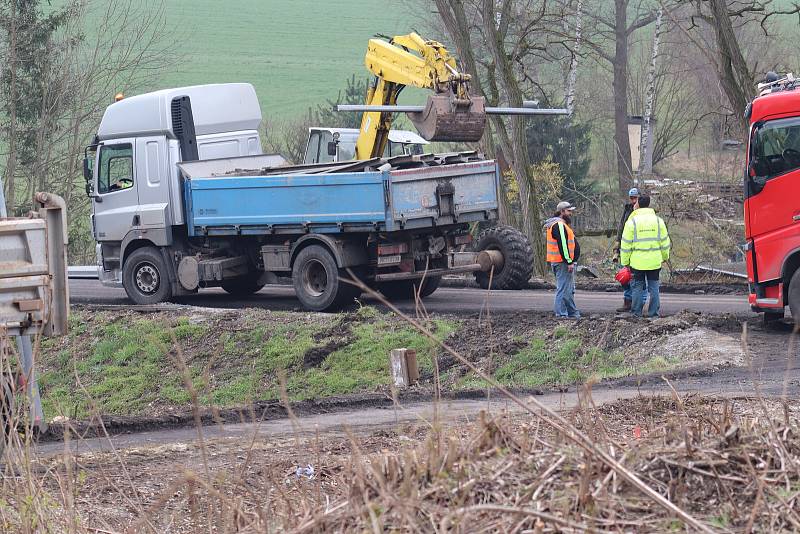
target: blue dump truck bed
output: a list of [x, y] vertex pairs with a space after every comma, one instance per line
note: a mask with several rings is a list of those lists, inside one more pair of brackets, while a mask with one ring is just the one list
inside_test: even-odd
[[231, 235], [253, 235], [283, 233], [325, 233], [379, 231], [388, 232], [496, 219], [498, 207], [499, 176], [496, 164], [492, 159], [471, 162], [401, 169], [384, 164], [380, 169], [355, 172], [329, 172], [314, 174], [293, 173], [279, 174], [280, 169], [272, 169], [266, 173], [205, 176], [193, 176], [192, 163], [183, 163], [185, 215], [190, 236]]

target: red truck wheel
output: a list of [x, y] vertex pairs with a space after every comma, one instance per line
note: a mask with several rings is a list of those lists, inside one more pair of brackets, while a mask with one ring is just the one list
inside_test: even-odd
[[792, 317], [795, 322], [795, 324], [800, 325], [800, 269], [797, 269], [793, 275], [790, 281], [788, 295], [788, 301]]

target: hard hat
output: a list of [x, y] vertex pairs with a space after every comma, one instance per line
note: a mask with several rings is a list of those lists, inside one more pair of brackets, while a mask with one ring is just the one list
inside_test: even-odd
[[615, 279], [622, 285], [626, 285], [630, 283], [632, 279], [632, 272], [629, 266], [622, 267], [616, 274]]
[[628, 196], [631, 197], [639, 197], [640, 195], [638, 188], [634, 187], [629, 190]]
[[573, 211], [577, 208], [570, 203], [566, 201], [562, 201], [557, 204], [556, 209], [558, 211], [566, 210]]

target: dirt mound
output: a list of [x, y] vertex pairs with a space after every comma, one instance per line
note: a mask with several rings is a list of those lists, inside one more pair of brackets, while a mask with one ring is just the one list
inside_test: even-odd
[[[551, 314], [517, 313], [493, 315], [490, 321], [484, 317], [475, 317], [463, 322], [462, 328], [450, 335], [446, 342], [458, 352], [487, 372], [493, 372], [521, 354], [526, 356], [532, 346], [539, 346], [553, 357], [553, 365], [558, 365], [557, 358], [566, 359], [571, 350], [577, 364], [586, 359], [600, 357], [614, 361], [619, 370], [630, 369], [635, 373], [662, 371], [678, 365], [704, 366], [710, 368], [744, 364], [744, 354], [738, 335], [742, 326], [734, 316], [711, 316], [688, 312], [683, 312], [673, 316], [651, 320], [610, 316], [592, 316], [573, 322], [557, 321]], [[439, 362], [441, 369], [456, 368], [452, 376], [462, 376], [467, 370], [452, 357], [445, 354]], [[586, 373], [578, 373], [577, 378], [586, 378]], [[621, 375], [612, 370], [607, 376]], [[535, 351], [530, 357], [537, 358]], [[590, 365], [584, 365], [588, 372]]]

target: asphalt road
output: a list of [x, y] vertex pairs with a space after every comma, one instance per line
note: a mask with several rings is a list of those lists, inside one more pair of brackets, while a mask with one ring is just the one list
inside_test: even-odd
[[[488, 298], [491, 310], [499, 312], [524, 311], [536, 311], [545, 312], [552, 309], [553, 292], [545, 290], [503, 291], [493, 291], [487, 296], [487, 291], [471, 288], [441, 288], [423, 301], [428, 312], [449, 313], [475, 313], [481, 310]], [[196, 295], [183, 298], [180, 303], [206, 307], [231, 308], [259, 307], [274, 310], [302, 310], [291, 286], [267, 286], [257, 294], [246, 298], [233, 298], [219, 288], [203, 290]], [[669, 294], [661, 293], [661, 314], [671, 314], [686, 310], [716, 314], [723, 313], [746, 314], [750, 313], [746, 297], [742, 295], [721, 295]], [[131, 305], [122, 289], [103, 287], [98, 280], [77, 280], [70, 280], [70, 298], [72, 303], [81, 304]], [[621, 293], [578, 291], [576, 295], [576, 303], [581, 311], [588, 313], [602, 313], [613, 312], [615, 308], [621, 305], [622, 297]], [[414, 311], [414, 302], [406, 301], [395, 303], [401, 310]], [[374, 299], [366, 297], [364, 301], [374, 303]]]

